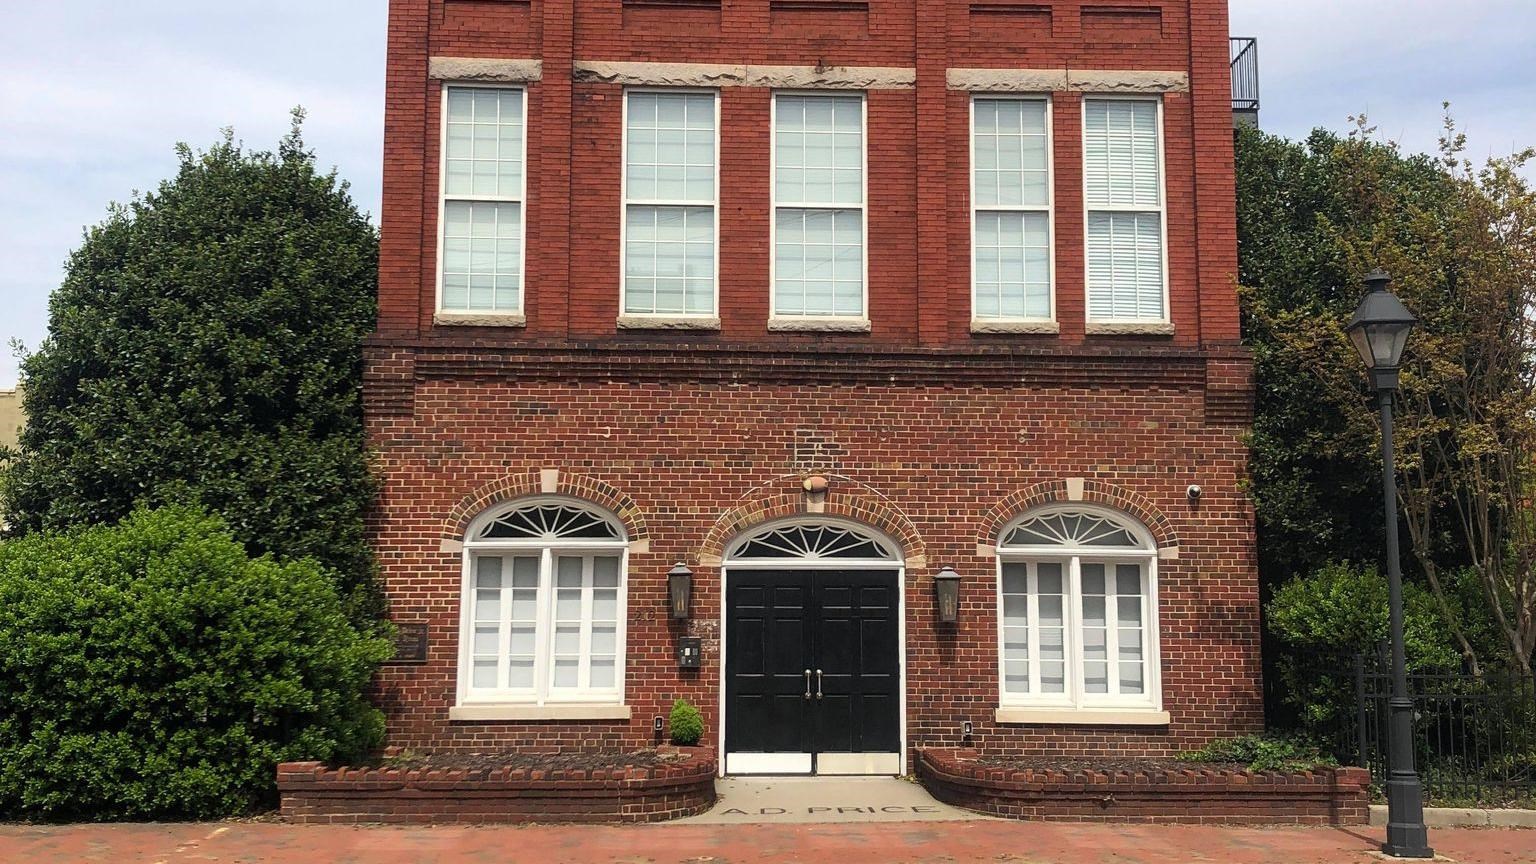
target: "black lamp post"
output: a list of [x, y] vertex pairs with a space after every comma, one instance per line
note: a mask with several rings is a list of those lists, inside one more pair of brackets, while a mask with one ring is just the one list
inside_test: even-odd
[[1370, 371], [1372, 387], [1377, 393], [1380, 415], [1389, 592], [1392, 671], [1392, 693], [1390, 701], [1388, 804], [1387, 838], [1381, 849], [1388, 855], [1406, 858], [1433, 858], [1423, 817], [1422, 786], [1414, 767], [1413, 704], [1408, 695], [1404, 642], [1403, 605], [1399, 553], [1393, 437], [1393, 396], [1399, 385], [1399, 368], [1406, 341], [1416, 319], [1387, 288], [1391, 278], [1378, 268], [1365, 278], [1368, 289], [1346, 330]]

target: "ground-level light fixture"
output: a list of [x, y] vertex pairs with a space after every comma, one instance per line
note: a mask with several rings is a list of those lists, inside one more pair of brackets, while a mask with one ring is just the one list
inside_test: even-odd
[[938, 607], [938, 623], [950, 625], [958, 623], [958, 609], [960, 576], [951, 566], [944, 566], [935, 577], [935, 589]]
[[675, 620], [688, 620], [691, 615], [691, 590], [693, 573], [683, 562], [679, 562], [668, 572], [669, 605], [670, 617]]

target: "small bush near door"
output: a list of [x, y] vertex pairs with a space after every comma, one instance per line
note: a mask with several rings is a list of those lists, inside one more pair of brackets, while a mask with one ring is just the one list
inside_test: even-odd
[[287, 563], [249, 556], [222, 520], [192, 509], [137, 510], [118, 525], [23, 537], [0, 545], [0, 818], [59, 820], [214, 818], [249, 812], [275, 803], [275, 767], [279, 762], [312, 759], [357, 760], [382, 741], [383, 717], [363, 697], [375, 667], [391, 652], [387, 638], [353, 629], [331, 576], [310, 560]]
[[693, 746], [698, 744], [703, 734], [703, 724], [702, 717], [698, 709], [686, 700], [676, 699], [670, 715], [669, 726], [671, 743], [680, 746]]

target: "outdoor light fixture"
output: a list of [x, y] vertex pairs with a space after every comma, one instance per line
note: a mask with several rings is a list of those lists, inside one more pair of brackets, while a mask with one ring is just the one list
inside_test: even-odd
[[692, 572], [683, 562], [679, 562], [668, 572], [668, 582], [671, 618], [675, 620], [686, 620], [690, 618]]
[[1413, 702], [1408, 695], [1405, 657], [1403, 613], [1393, 441], [1393, 395], [1399, 384], [1399, 367], [1406, 342], [1416, 319], [1387, 288], [1391, 278], [1378, 268], [1364, 278], [1368, 289], [1346, 330], [1370, 372], [1372, 388], [1376, 390], [1380, 416], [1392, 665], [1389, 737], [1389, 769], [1386, 790], [1388, 809], [1387, 839], [1381, 850], [1388, 855], [1406, 858], [1433, 858], [1423, 815], [1422, 785], [1414, 764]]
[[938, 623], [950, 625], [958, 623], [958, 608], [960, 576], [951, 566], [944, 566], [935, 577], [935, 588], [938, 605]]

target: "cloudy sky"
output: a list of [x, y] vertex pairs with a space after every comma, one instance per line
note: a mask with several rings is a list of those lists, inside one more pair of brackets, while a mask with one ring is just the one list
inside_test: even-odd
[[[378, 211], [385, 0], [266, 0], [260, 3], [214, 4], [189, 0], [57, 0], [39, 4], [0, 0], [0, 336], [35, 346], [46, 332], [46, 301], [85, 225], [100, 221], [107, 204], [153, 186], [174, 169], [173, 142], [207, 145], [228, 125], [251, 146], [272, 147], [284, 131], [291, 106], [309, 109], [306, 136], [324, 166], [337, 165], [365, 211]], [[1434, 147], [1442, 100], [1451, 101], [1478, 154], [1504, 153], [1536, 141], [1536, 77], [1528, 61], [1536, 55], [1536, 1], [1516, 0], [1232, 0], [1233, 33], [1260, 37], [1263, 93], [1262, 124], [1270, 131], [1297, 137], [1316, 125], [1345, 128], [1348, 115], [1366, 111], [1383, 133], [1416, 150]], [[16, 381], [15, 358], [0, 346], [0, 389]]]

